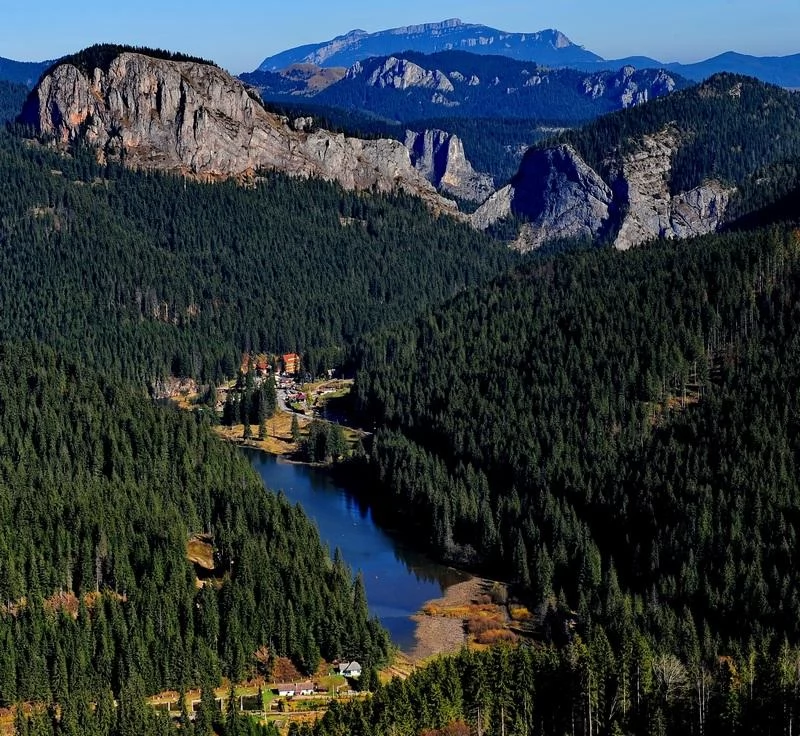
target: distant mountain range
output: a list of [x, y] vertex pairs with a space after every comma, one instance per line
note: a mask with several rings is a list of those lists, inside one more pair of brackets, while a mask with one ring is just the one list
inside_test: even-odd
[[24, 85], [30, 89], [34, 86], [42, 74], [48, 67], [52, 65], [53, 61], [31, 62], [22, 62], [0, 57], [0, 80], [11, 82]]
[[638, 68], [663, 68], [695, 81], [701, 81], [716, 73], [728, 72], [756, 77], [763, 81], [786, 87], [800, 87], [800, 54], [780, 57], [756, 57], [730, 51], [694, 64], [667, 63], [645, 56], [633, 56], [621, 59], [608, 60], [574, 43], [560, 31], [552, 29], [531, 33], [513, 33], [478, 24], [463, 23], [458, 18], [441, 22], [395, 28], [371, 33], [361, 30], [354, 30], [328, 41], [296, 47], [266, 58], [256, 71], [279, 71], [296, 64], [313, 64], [320, 67], [350, 67], [371, 57], [382, 57], [408, 51], [427, 53], [454, 50], [467, 51], [474, 54], [500, 55], [553, 67], [570, 67], [586, 71], [615, 70], [628, 65]]
[[575, 44], [559, 31], [551, 29], [532, 33], [510, 33], [482, 25], [464, 23], [457, 19], [450, 19], [442, 22], [408, 26], [371, 33], [361, 30], [354, 30], [325, 42], [297, 47], [266, 58], [257, 71], [277, 71], [294, 64], [309, 63], [325, 67], [349, 67], [370, 57], [389, 55], [393, 53], [410, 50], [425, 53], [454, 50], [468, 51], [472, 53], [502, 55], [521, 60], [535, 60], [539, 63], [552, 66], [570, 66], [580, 63], [590, 63], [602, 61], [601, 57]]
[[638, 68], [646, 68], [659, 67], [678, 74], [694, 81], [702, 81], [717, 73], [726, 72], [754, 77], [765, 82], [788, 88], [800, 88], [800, 54], [778, 57], [757, 57], [730, 51], [694, 64], [666, 63], [644, 56], [637, 56], [614, 60], [584, 63], [579, 61], [574, 67], [587, 71], [591, 71], [608, 67], [616, 68], [625, 65], [632, 65]]
[[554, 69], [497, 55], [477, 55], [456, 50], [427, 55], [417, 52], [404, 52], [357, 62], [346, 71], [296, 64], [281, 72], [260, 71], [241, 75], [242, 80], [256, 87], [265, 100], [286, 102], [300, 97], [313, 98], [314, 104], [368, 113], [385, 120], [403, 122], [425, 118], [517, 118], [579, 122], [595, 118], [599, 115], [636, 105], [690, 85], [690, 81], [659, 69], [637, 70], [630, 65], [615, 71], [597, 70], [591, 73], [567, 68]]

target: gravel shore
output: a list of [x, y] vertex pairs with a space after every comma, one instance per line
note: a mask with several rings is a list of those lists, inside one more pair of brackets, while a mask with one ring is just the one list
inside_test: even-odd
[[[428, 615], [421, 612], [412, 617], [416, 624], [415, 645], [408, 655], [411, 660], [416, 663], [435, 655], [457, 652], [466, 642], [466, 637], [463, 619], [444, 615]], [[450, 586], [445, 592], [444, 597], [428, 602], [437, 608], [443, 609], [467, 606], [476, 601], [486, 588], [487, 582], [481, 578], [473, 577], [466, 581]]]

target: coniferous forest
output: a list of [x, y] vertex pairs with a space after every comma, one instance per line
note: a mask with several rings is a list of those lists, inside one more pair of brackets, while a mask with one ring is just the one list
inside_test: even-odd
[[[77, 363], [57, 357], [51, 350], [6, 344], [0, 359], [0, 446], [2, 450], [0, 526], [0, 578], [3, 606], [0, 616], [0, 701], [4, 706], [20, 700], [68, 705], [109, 690], [118, 697], [131, 688], [140, 695], [206, 683], [218, 684], [223, 675], [237, 681], [252, 669], [255, 650], [267, 646], [272, 656], [288, 656], [305, 672], [314, 671], [320, 660], [357, 655], [373, 663], [385, 660], [388, 644], [385, 632], [367, 616], [364, 592], [340, 559], [331, 562], [314, 528], [299, 509], [266, 492], [244, 456], [212, 435], [204, 419], [152, 406], [143, 392], [95, 375]], [[189, 538], [204, 539], [213, 550], [213, 565], [197, 569], [186, 556]]]
[[90, 150], [67, 158], [7, 135], [0, 137], [0, 194], [3, 204], [0, 235], [0, 330], [6, 338], [31, 337], [68, 352], [96, 367], [142, 382], [170, 373], [217, 381], [235, 375], [242, 350], [275, 352], [335, 347], [373, 328], [406, 319], [470, 286], [496, 275], [518, 260], [506, 247], [449, 218], [430, 214], [423, 203], [405, 195], [386, 196], [347, 192], [322, 181], [299, 181], [280, 174], [267, 174], [251, 189], [232, 182], [207, 185], [167, 176], [136, 173], [117, 167], [98, 167]]
[[[411, 326], [385, 331], [365, 340], [358, 349], [357, 399], [366, 418], [379, 426], [369, 464], [382, 489], [371, 496], [374, 503], [403, 520], [441, 556], [474, 564], [516, 581], [540, 613], [543, 640], [558, 643], [602, 640], [622, 668], [642, 640], [653, 653], [674, 657], [682, 671], [714, 679], [723, 659], [741, 686], [751, 657], [764, 664], [760, 687], [790, 675], [772, 665], [795, 655], [784, 646], [798, 641], [800, 613], [796, 572], [800, 487], [797, 483], [798, 302], [800, 297], [800, 240], [795, 229], [776, 227], [768, 230], [709, 237], [682, 244], [662, 243], [627, 254], [592, 250], [533, 263], [481, 290], [470, 291]], [[634, 728], [619, 711], [613, 721], [623, 728]]]

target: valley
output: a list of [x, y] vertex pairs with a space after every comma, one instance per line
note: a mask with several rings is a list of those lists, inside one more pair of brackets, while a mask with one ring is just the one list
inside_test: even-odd
[[[231, 74], [201, 40], [208, 13], [196, 6], [198, 43], [168, 50], [130, 38], [132, 23], [117, 24], [124, 42], [51, 45], [42, 63], [0, 60], [0, 507], [0, 732], [12, 736], [792, 736], [800, 718], [800, 99], [793, 91], [796, 57], [724, 53], [664, 65], [645, 55], [611, 63], [553, 28], [525, 34], [457, 20], [347, 33], [318, 43], [287, 34], [252, 73]], [[253, 7], [229, 35], [216, 15], [214, 48], [272, 33], [286, 9]], [[689, 43], [700, 24], [679, 24], [681, 2], [663, 23]], [[162, 7], [159, 26], [169, 38], [179, 27]], [[615, 13], [586, 8], [598, 29]], [[713, 25], [719, 34], [741, 9], [729, 9]], [[641, 24], [629, 44], [652, 31]]]

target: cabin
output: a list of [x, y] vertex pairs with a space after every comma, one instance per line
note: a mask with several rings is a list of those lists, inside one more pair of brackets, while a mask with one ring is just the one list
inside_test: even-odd
[[270, 370], [269, 358], [265, 353], [260, 353], [256, 356], [255, 363], [257, 373], [261, 376], [267, 376]]
[[340, 662], [338, 665], [338, 673], [344, 677], [358, 679], [362, 673], [362, 666], [356, 661], [351, 661], [349, 662]]
[[314, 683], [310, 681], [299, 683], [282, 683], [272, 686], [272, 691], [277, 693], [278, 697], [289, 697], [311, 695], [315, 694], [315, 688]]

